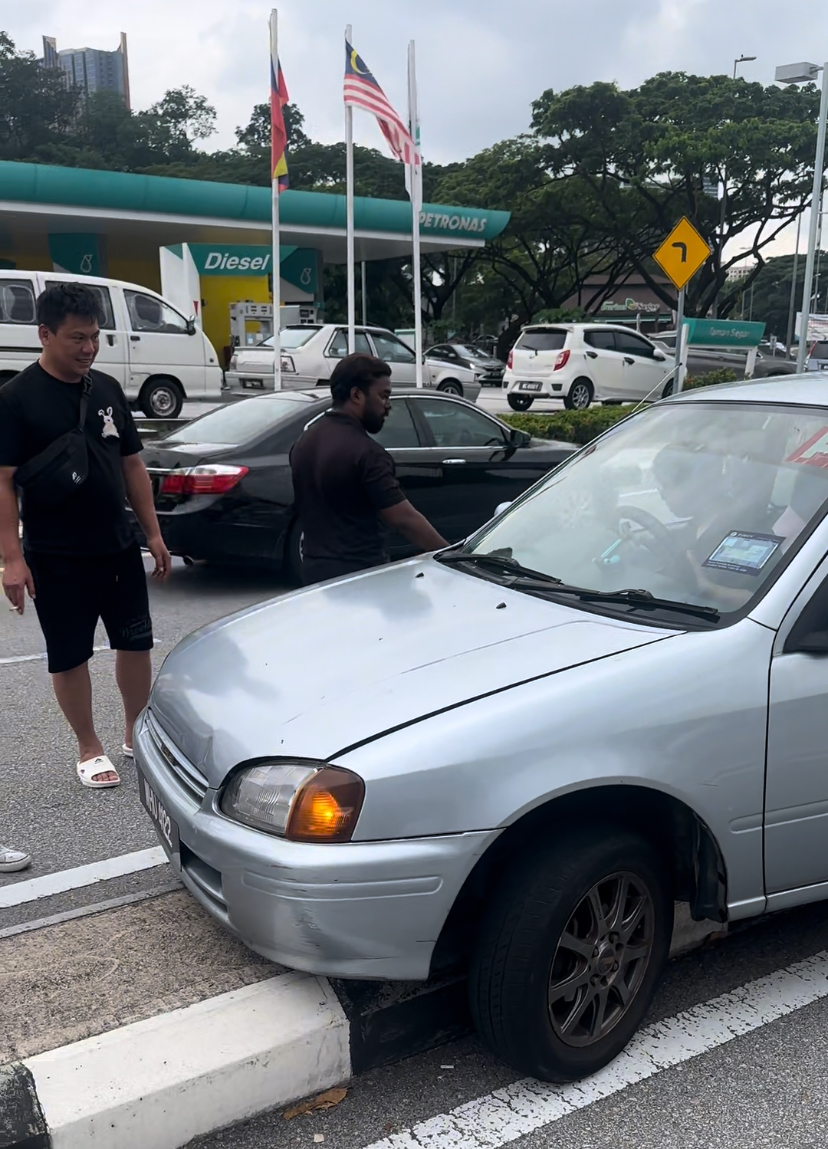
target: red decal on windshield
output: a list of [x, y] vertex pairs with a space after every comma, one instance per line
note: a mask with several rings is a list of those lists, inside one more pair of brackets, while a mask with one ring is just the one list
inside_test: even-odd
[[784, 461], [790, 463], [799, 463], [828, 468], [828, 427], [823, 427], [813, 436]]

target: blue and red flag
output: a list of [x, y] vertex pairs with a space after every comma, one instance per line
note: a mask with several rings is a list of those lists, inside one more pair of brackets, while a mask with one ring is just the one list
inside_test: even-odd
[[373, 114], [395, 158], [407, 165], [419, 160], [415, 144], [407, 127], [391, 105], [377, 81], [358, 54], [346, 40], [346, 64], [344, 82], [344, 104], [361, 108]]
[[287, 136], [283, 108], [290, 101], [283, 73], [278, 58], [271, 55], [271, 168], [273, 181], [278, 181], [279, 191], [285, 190], [289, 185], [287, 158]]

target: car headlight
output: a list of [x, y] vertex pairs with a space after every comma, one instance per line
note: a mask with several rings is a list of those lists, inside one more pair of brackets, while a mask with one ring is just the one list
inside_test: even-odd
[[295, 373], [295, 368], [293, 359], [289, 356], [283, 355], [281, 358], [281, 368], [283, 372]]
[[365, 786], [362, 779], [350, 771], [325, 764], [298, 760], [286, 760], [260, 764], [240, 770], [226, 786], [220, 802], [221, 811], [228, 817], [252, 828], [298, 842], [346, 842], [351, 839], [364, 800]]

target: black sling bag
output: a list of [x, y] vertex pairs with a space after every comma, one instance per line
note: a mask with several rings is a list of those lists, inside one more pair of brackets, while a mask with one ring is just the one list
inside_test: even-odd
[[66, 501], [87, 479], [89, 466], [87, 445], [84, 429], [92, 380], [90, 376], [84, 376], [80, 405], [80, 416], [78, 426], [57, 439], [41, 452], [18, 468], [15, 473], [15, 482], [25, 495], [26, 499], [44, 506], [56, 506]]

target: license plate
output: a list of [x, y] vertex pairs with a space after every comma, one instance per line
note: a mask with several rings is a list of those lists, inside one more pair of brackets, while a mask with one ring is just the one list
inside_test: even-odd
[[537, 392], [542, 389], [542, 383], [538, 382], [521, 382], [519, 385], [519, 389], [523, 391], [532, 391]]
[[154, 824], [163, 848], [170, 858], [174, 854], [180, 854], [180, 843], [178, 826], [167, 812], [163, 804], [141, 772], [136, 768], [139, 787], [139, 795], [141, 802]]
[[264, 381], [261, 379], [243, 379], [242, 384], [243, 388], [250, 389], [264, 389]]

